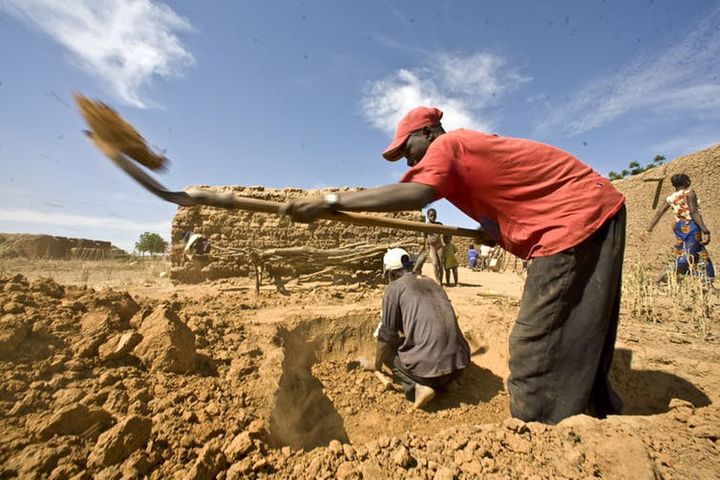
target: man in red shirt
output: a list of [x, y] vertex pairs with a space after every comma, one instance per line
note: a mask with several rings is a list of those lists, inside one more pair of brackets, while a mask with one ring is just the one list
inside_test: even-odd
[[281, 210], [295, 221], [313, 221], [319, 214], [334, 211], [393, 211], [418, 209], [435, 200], [445, 198], [480, 224], [479, 241], [486, 244], [498, 244], [516, 256], [531, 260], [518, 316], [510, 338], [510, 377], [508, 382], [512, 415], [523, 420], [556, 423], [573, 414], [588, 413], [601, 418], [620, 411], [622, 403], [611, 387], [608, 378], [615, 342], [620, 303], [620, 283], [625, 240], [625, 215], [624, 198], [609, 181], [568, 153], [552, 146], [524, 139], [505, 137], [462, 129], [446, 132], [441, 125], [442, 111], [431, 107], [419, 107], [410, 111], [399, 123], [393, 140], [382, 155], [391, 162], [406, 157], [409, 168], [399, 183], [346, 194], [288, 201]]

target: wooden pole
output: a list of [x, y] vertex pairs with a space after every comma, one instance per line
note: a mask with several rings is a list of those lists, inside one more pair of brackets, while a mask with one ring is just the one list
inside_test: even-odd
[[[231, 193], [222, 193], [196, 188], [185, 191], [170, 191], [146, 173], [122, 153], [117, 153], [110, 157], [113, 161], [117, 165], [135, 180], [152, 193], [167, 201], [183, 206], [202, 205], [228, 209], [239, 209], [263, 213], [278, 214], [283, 203], [238, 196]], [[320, 216], [321, 219], [366, 226], [385, 228], [392, 228], [427, 233], [433, 233], [474, 238], [480, 243], [493, 243], [491, 237], [481, 229], [475, 230], [446, 225], [433, 224], [359, 213], [339, 211]]]

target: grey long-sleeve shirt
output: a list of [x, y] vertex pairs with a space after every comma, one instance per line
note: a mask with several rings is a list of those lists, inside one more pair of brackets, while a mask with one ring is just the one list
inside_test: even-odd
[[469, 347], [460, 330], [454, 311], [448, 298], [442, 287], [431, 279], [409, 272], [387, 285], [383, 299], [381, 324], [378, 334], [378, 340], [393, 344], [400, 343], [399, 332], [404, 334], [404, 338], [398, 349], [398, 356], [409, 372], [418, 377], [431, 378], [447, 374], [467, 367], [470, 360]]

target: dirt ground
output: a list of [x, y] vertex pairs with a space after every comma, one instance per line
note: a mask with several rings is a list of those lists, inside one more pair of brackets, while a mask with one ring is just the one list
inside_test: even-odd
[[54, 277], [57, 281], [3, 264], [0, 285], [0, 478], [177, 478], [181, 479], [288, 478], [405, 478], [428, 479], [475, 478], [720, 478], [720, 410], [720, 354], [716, 321], [706, 339], [684, 333], [680, 318], [660, 323], [635, 322], [623, 314], [613, 373], [614, 383], [626, 402], [626, 414], [599, 421], [581, 415], [552, 426], [510, 420], [507, 391], [507, 337], [518, 308], [523, 281], [514, 273], [460, 271], [461, 286], [447, 289], [473, 351], [472, 362], [458, 388], [439, 394], [426, 410], [412, 412], [398, 387], [385, 388], [373, 374], [357, 369], [357, 357], [373, 355], [373, 330], [378, 322], [382, 287], [288, 283], [286, 296], [264, 286], [257, 297], [252, 282], [233, 279], [192, 286], [174, 286], [156, 271], [139, 270], [133, 276], [112, 272], [120, 281], [110, 290], [85, 278]]
[[9, 276], [21, 274], [30, 280], [41, 278], [50, 278], [60, 284], [85, 285], [97, 289], [107, 288], [122, 289], [134, 291], [138, 288], [156, 288], [163, 287], [171, 289], [172, 285], [168, 274], [171, 267], [169, 260], [159, 257], [129, 257], [125, 259], [110, 259], [95, 261], [80, 260], [9, 258], [0, 258], [0, 275]]

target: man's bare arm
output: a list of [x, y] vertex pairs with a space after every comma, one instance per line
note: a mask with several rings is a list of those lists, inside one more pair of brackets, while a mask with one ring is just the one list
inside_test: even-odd
[[320, 215], [334, 210], [353, 211], [366, 211], [385, 212], [421, 209], [436, 198], [436, 192], [434, 188], [423, 184], [410, 182], [393, 184], [383, 186], [357, 192], [349, 192], [340, 194], [338, 204], [333, 208], [326, 204], [323, 197], [312, 197], [290, 200], [281, 207], [280, 214], [289, 216], [292, 220], [302, 222], [310, 222], [314, 220]]
[[388, 368], [392, 368], [392, 362], [395, 352], [395, 350], [391, 344], [383, 341], [382, 340], [378, 340], [376, 349], [375, 368], [376, 371], [382, 371], [382, 366], [387, 364]]
[[351, 192], [340, 195], [340, 201], [339, 210], [354, 211], [373, 211], [384, 212], [420, 209], [435, 199], [436, 191], [432, 186], [410, 182], [393, 184], [383, 186], [357, 192]]

